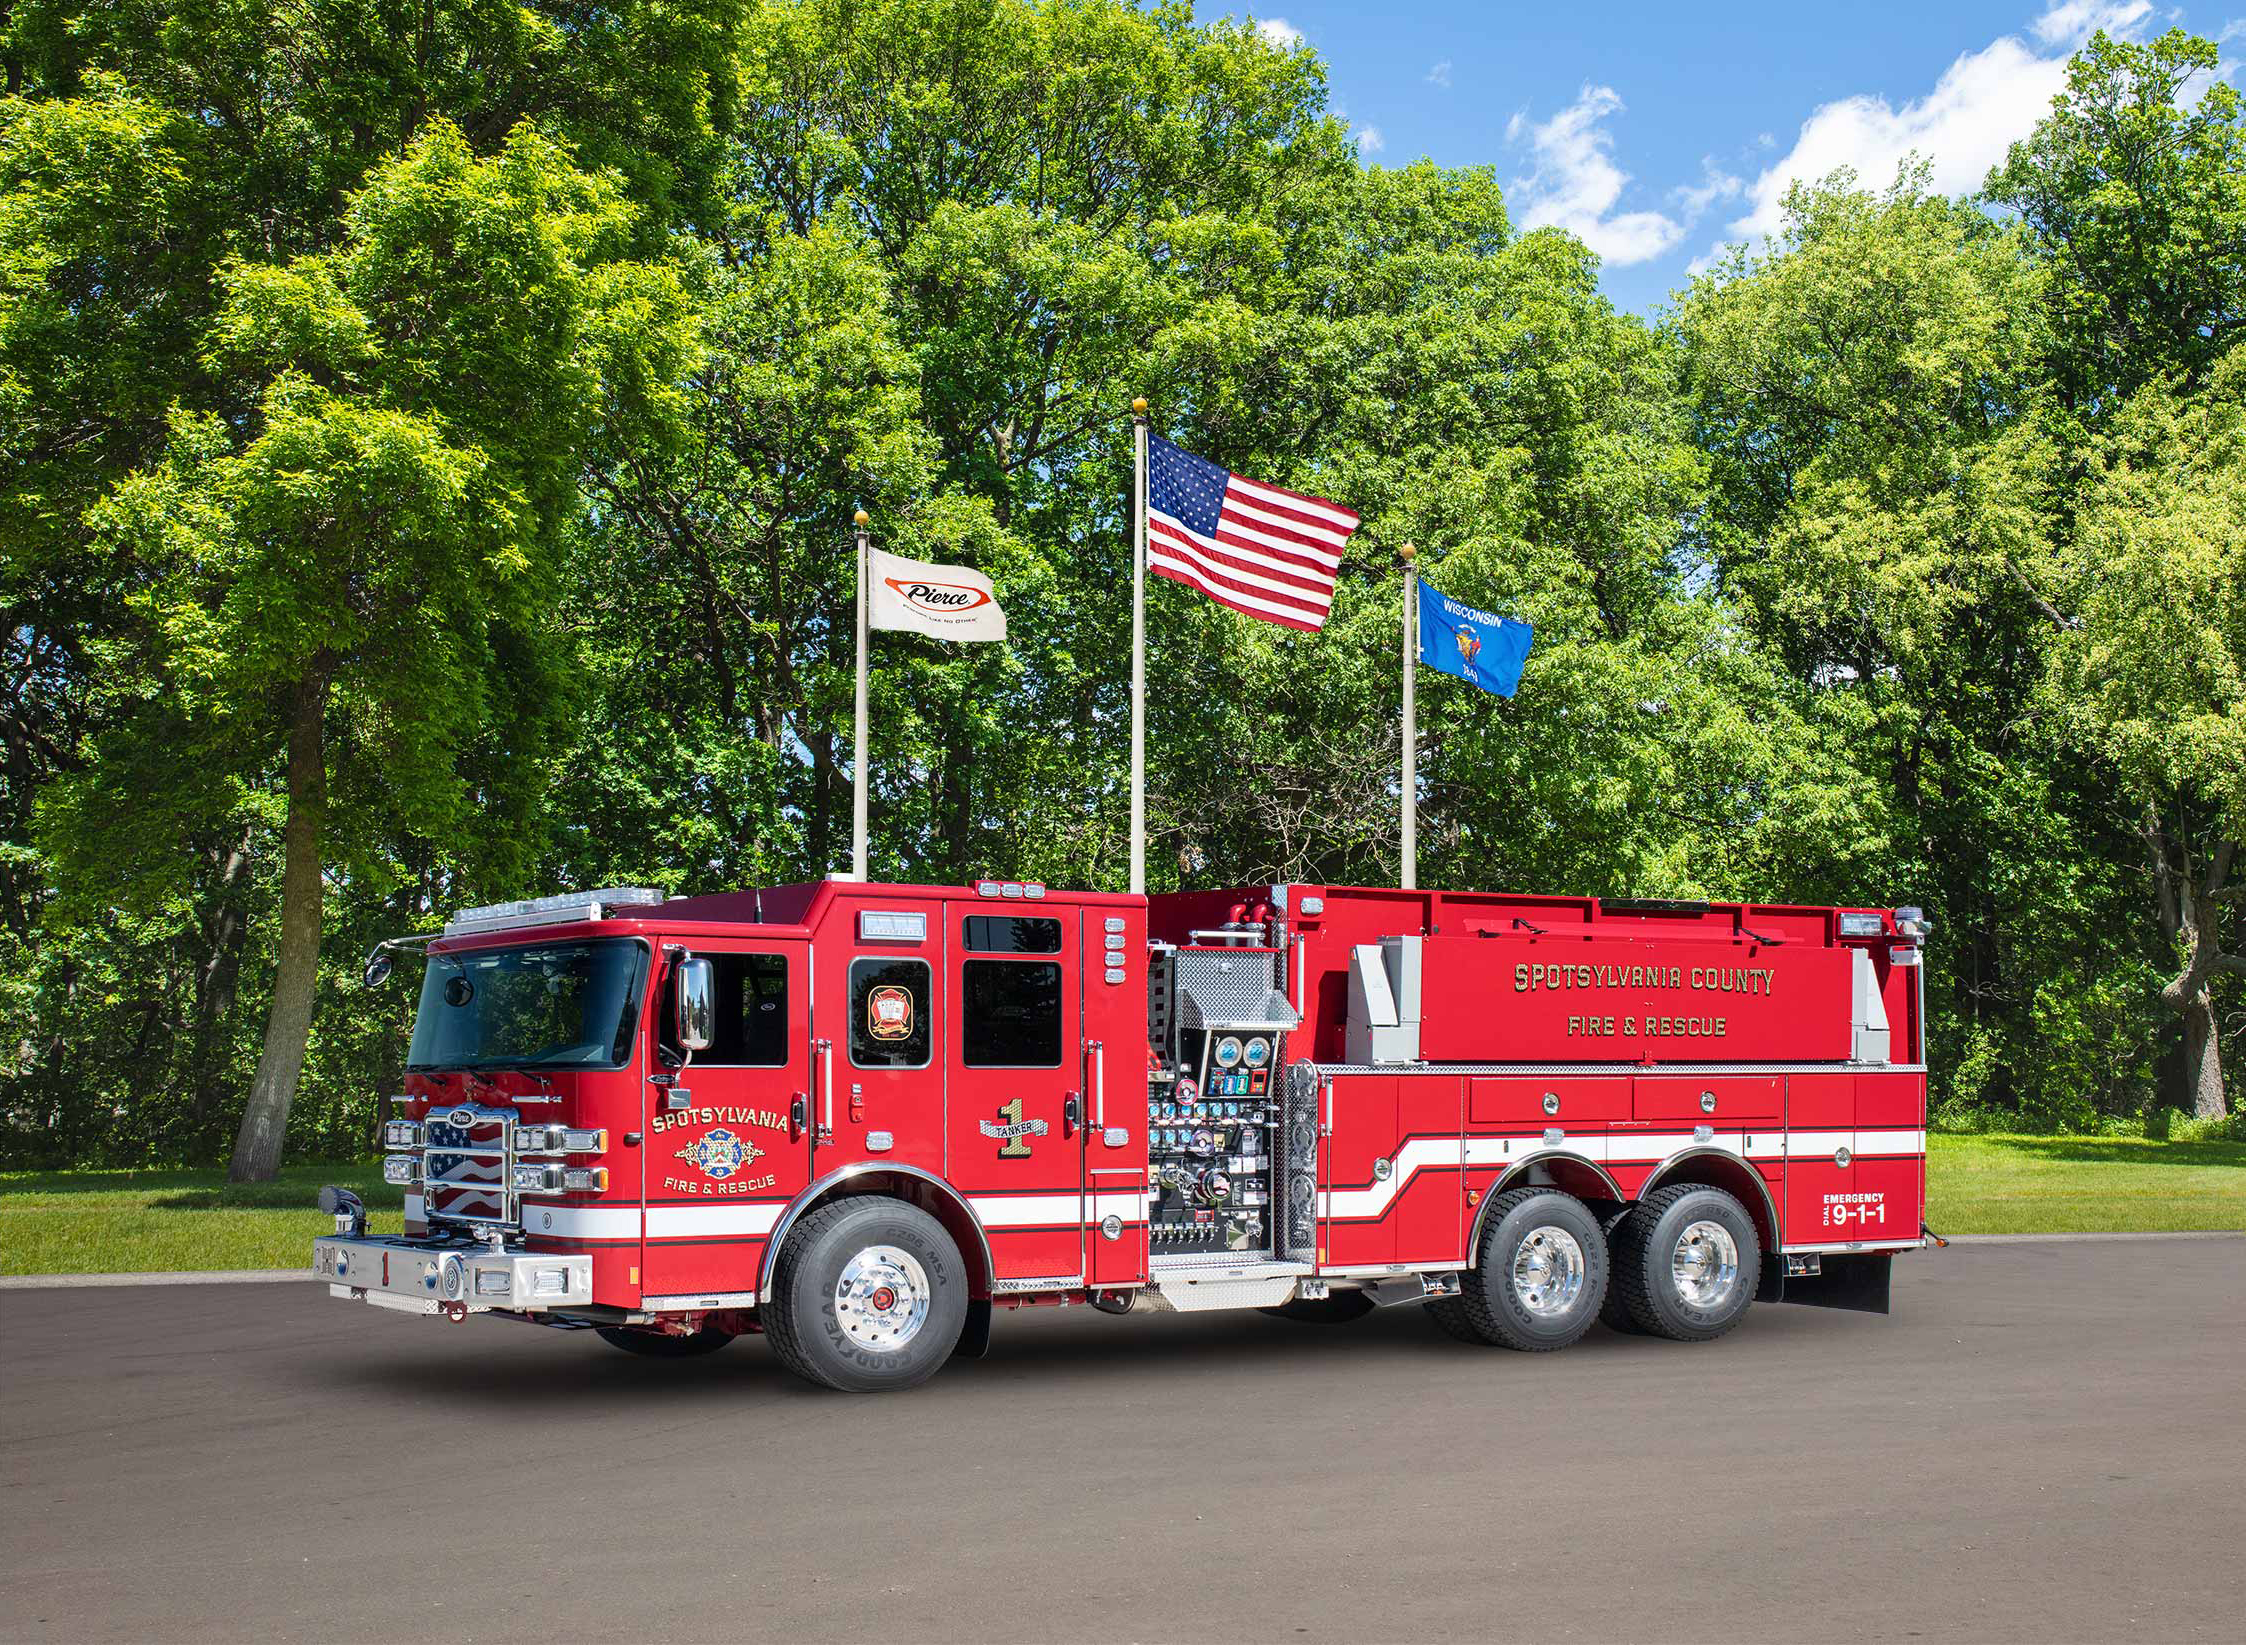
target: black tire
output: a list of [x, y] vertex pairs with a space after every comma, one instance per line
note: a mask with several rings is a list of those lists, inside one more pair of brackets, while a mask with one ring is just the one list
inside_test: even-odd
[[596, 1326], [596, 1333], [609, 1344], [638, 1356], [669, 1360], [701, 1357], [728, 1346], [733, 1341], [733, 1333], [705, 1328], [686, 1336], [672, 1335], [655, 1330], [627, 1327]]
[[[846, 1392], [894, 1391], [917, 1386], [941, 1368], [961, 1339], [969, 1302], [967, 1275], [956, 1244], [936, 1219], [920, 1209], [886, 1197], [864, 1196], [834, 1201], [806, 1215], [791, 1232], [776, 1264], [772, 1288], [761, 1304], [761, 1318], [769, 1344], [784, 1366], [814, 1384]], [[920, 1278], [890, 1285], [891, 1266], [870, 1269], [863, 1301], [870, 1311], [883, 1290], [908, 1302], [915, 1287], [924, 1287], [925, 1313], [893, 1344], [872, 1340], [882, 1334], [882, 1321], [869, 1311], [847, 1323], [838, 1308], [837, 1291], [850, 1264], [882, 1248], [908, 1259]]]
[[1285, 1304], [1258, 1310], [1264, 1314], [1299, 1322], [1319, 1324], [1339, 1324], [1361, 1319], [1374, 1312], [1377, 1305], [1364, 1290], [1347, 1289], [1330, 1292], [1326, 1297], [1315, 1299], [1296, 1298]]
[[[1754, 1223], [1739, 1200], [1720, 1189], [1687, 1183], [1662, 1188], [1639, 1202], [1615, 1229], [1615, 1285], [1632, 1324], [1644, 1333], [1677, 1341], [1705, 1342], [1726, 1334], [1744, 1317], [1759, 1285], [1761, 1250]], [[1713, 1224], [1729, 1236], [1734, 1259], [1727, 1288], [1706, 1304], [1696, 1302], [1678, 1281], [1674, 1260], [1688, 1230], [1701, 1223]]]
[[[1522, 1188], [1500, 1196], [1488, 1206], [1474, 1270], [1465, 1275], [1456, 1318], [1470, 1329], [1473, 1340], [1526, 1352], [1547, 1352], [1570, 1346], [1597, 1320], [1607, 1288], [1609, 1268], [1607, 1244], [1597, 1218], [1580, 1200], [1552, 1188]], [[1515, 1282], [1515, 1264], [1532, 1241], [1552, 1255], [1568, 1254], [1563, 1269], [1572, 1274], [1572, 1292], [1548, 1311], [1539, 1300], [1535, 1305]], [[1439, 1305], [1434, 1310], [1446, 1330], [1445, 1310]]]
[[1630, 1315], [1619, 1278], [1621, 1265], [1619, 1250], [1623, 1230], [1633, 1209], [1627, 1206], [1605, 1218], [1605, 1223], [1610, 1265], [1609, 1285], [1600, 1312], [1600, 1322], [1616, 1333], [1627, 1335], [1644, 1335]]

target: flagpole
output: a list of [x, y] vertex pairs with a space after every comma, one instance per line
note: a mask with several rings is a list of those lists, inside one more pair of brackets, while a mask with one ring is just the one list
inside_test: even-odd
[[1130, 740], [1130, 855], [1129, 890], [1134, 894], [1145, 893], [1145, 574], [1147, 551], [1148, 446], [1149, 430], [1146, 398], [1132, 400], [1135, 452], [1132, 597]]
[[1407, 890], [1416, 888], [1416, 669], [1418, 602], [1414, 546], [1407, 541], [1398, 548], [1405, 575], [1402, 605], [1402, 726], [1400, 887]]
[[861, 508], [854, 513], [856, 556], [854, 739], [852, 806], [852, 878], [863, 883], [868, 877], [868, 743], [869, 597], [868, 578], [870, 566], [869, 514]]

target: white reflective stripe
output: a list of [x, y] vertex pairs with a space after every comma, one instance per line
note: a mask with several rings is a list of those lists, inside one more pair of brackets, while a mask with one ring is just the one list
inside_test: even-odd
[[988, 1228], [1019, 1227], [1078, 1223], [1082, 1212], [1082, 1201], [1077, 1194], [973, 1197], [970, 1202], [979, 1219]]
[[649, 1239], [730, 1236], [759, 1236], [769, 1234], [784, 1208], [776, 1203], [693, 1206], [649, 1206], [646, 1232]]
[[641, 1237], [641, 1212], [637, 1207], [619, 1208], [569, 1206], [542, 1206], [527, 1202], [521, 1211], [525, 1233], [563, 1238], [602, 1239], [629, 1239]]
[[1922, 1130], [1896, 1129], [1861, 1130], [1856, 1133], [1855, 1151], [1859, 1155], [1909, 1155], [1924, 1154], [1926, 1146], [1926, 1133]]
[[1148, 1195], [1143, 1192], [1110, 1192], [1093, 1195], [1090, 1220], [1100, 1221], [1111, 1214], [1127, 1222], [1144, 1222], [1148, 1214]]
[[1858, 1133], [1852, 1130], [1795, 1130], [1785, 1134], [1786, 1153], [1792, 1156], [1830, 1155], [1843, 1148], [1856, 1150]]

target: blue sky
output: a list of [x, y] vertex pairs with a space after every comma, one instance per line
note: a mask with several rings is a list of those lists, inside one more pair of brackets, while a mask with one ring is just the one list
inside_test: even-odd
[[1885, 185], [1903, 154], [1923, 154], [1944, 192], [1969, 191], [2049, 106], [2069, 54], [2096, 27], [2142, 37], [2176, 23], [2225, 41], [2225, 74], [2246, 50], [2246, 0], [2159, 7], [2142, 0], [1892, 0], [1843, 6], [1739, 0], [1712, 9], [1646, 4], [1341, 3], [1337, 0], [1271, 0], [1268, 9], [1238, 7], [1277, 41], [1306, 40], [1327, 61], [1333, 110], [1347, 118], [1367, 159], [1400, 165], [1424, 155], [1448, 166], [1494, 166], [1517, 225], [1561, 224], [1602, 254], [1604, 289], [1619, 306], [1650, 313], [1718, 246], [1772, 229], [1785, 182], [1851, 164], [1868, 183]]

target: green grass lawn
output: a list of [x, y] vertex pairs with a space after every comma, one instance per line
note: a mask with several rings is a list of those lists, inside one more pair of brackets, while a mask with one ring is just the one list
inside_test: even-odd
[[378, 1162], [289, 1165], [275, 1184], [229, 1185], [222, 1170], [87, 1171], [54, 1173], [0, 1173], [0, 1275], [309, 1267], [311, 1240], [334, 1225], [317, 1207], [318, 1188], [328, 1182], [355, 1189], [368, 1206], [370, 1231], [397, 1234], [402, 1226], [403, 1190], [381, 1183]]
[[[402, 1191], [381, 1184], [375, 1163], [291, 1165], [274, 1185], [229, 1186], [217, 1170], [0, 1173], [0, 1274], [79, 1273], [307, 1266], [312, 1238], [333, 1226], [316, 1208], [317, 1187], [330, 1182], [352, 1187], [367, 1201], [373, 1232], [397, 1232], [401, 1223]], [[2246, 1229], [2246, 1144], [2157, 1142], [2123, 1138], [1934, 1136], [1930, 1141], [1930, 1224], [1941, 1233]]]
[[2100, 1231], [2246, 1230], [2246, 1144], [2163, 1142], [2139, 1138], [1933, 1135], [1929, 1140], [1929, 1224], [1941, 1234]]

